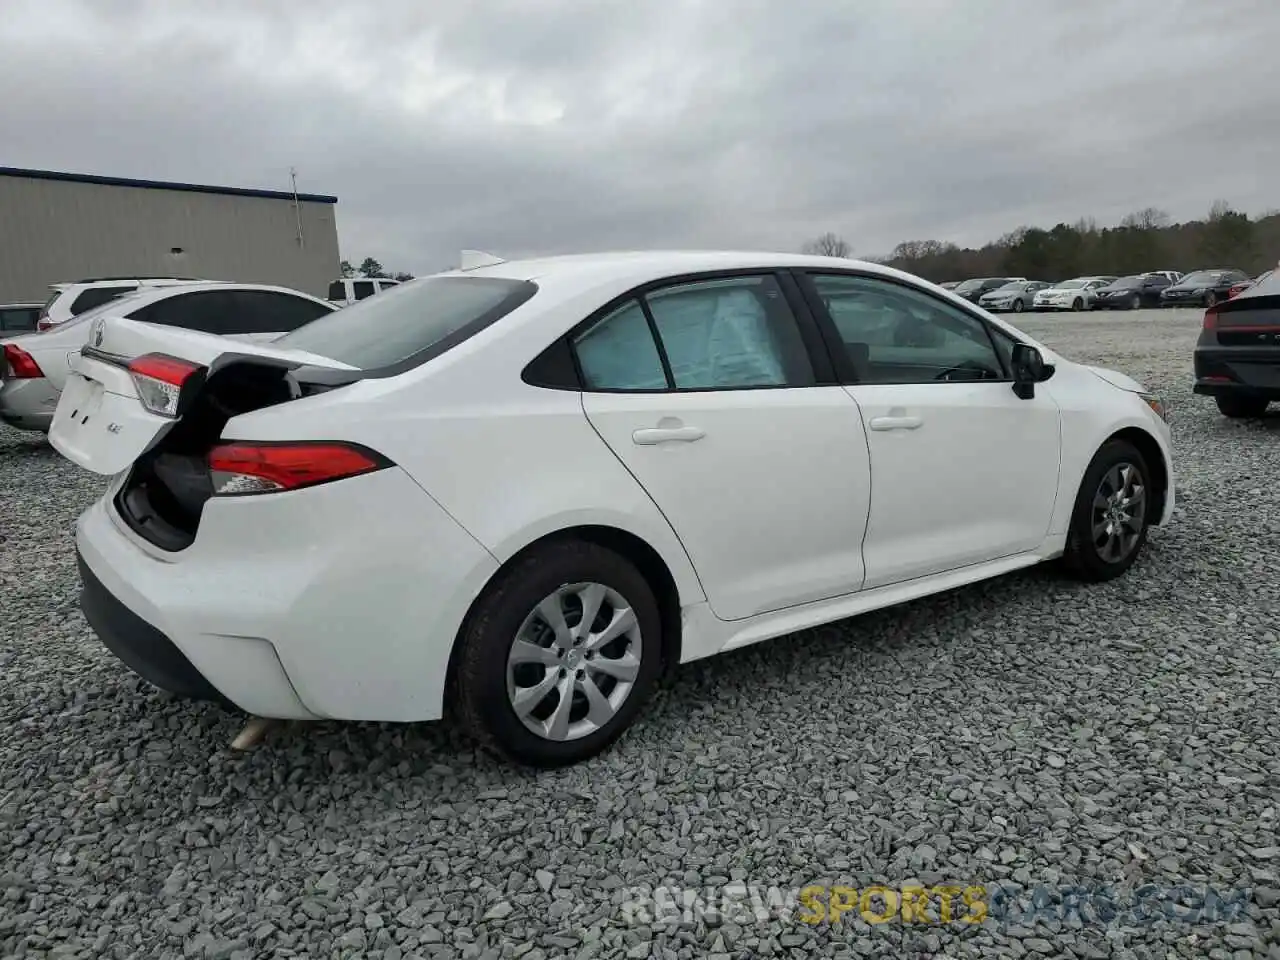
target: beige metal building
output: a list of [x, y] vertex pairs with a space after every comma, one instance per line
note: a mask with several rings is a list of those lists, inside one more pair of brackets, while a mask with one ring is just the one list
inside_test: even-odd
[[46, 300], [50, 284], [104, 276], [163, 276], [278, 284], [324, 298], [329, 280], [341, 275], [335, 216], [337, 198], [331, 196], [150, 181], [0, 167], [0, 301]]

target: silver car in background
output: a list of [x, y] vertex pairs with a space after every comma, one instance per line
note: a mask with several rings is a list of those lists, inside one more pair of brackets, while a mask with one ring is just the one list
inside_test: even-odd
[[1079, 311], [1092, 308], [1094, 298], [1094, 291], [1118, 279], [1114, 276], [1085, 276], [1059, 282], [1046, 289], [1036, 293], [1034, 299], [1034, 309], [1038, 311], [1047, 310], [1066, 310]]
[[1011, 282], [982, 295], [978, 302], [982, 308], [992, 312], [1012, 312], [1019, 313], [1032, 308], [1035, 294], [1050, 287], [1049, 283], [1042, 281], [1031, 281], [1021, 280]]

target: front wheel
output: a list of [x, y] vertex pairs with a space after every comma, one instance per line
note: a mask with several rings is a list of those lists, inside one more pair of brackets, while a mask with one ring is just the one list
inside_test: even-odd
[[1013, 301], [1012, 308], [1013, 312], [1018, 313], [1024, 312], [1025, 307], [1023, 302], [1020, 298]]
[[1112, 440], [1103, 445], [1087, 468], [1076, 498], [1063, 559], [1068, 569], [1080, 579], [1096, 582], [1106, 581], [1122, 575], [1136, 560], [1147, 539], [1149, 512], [1152, 502], [1148, 467], [1140, 451], [1126, 440]]
[[1071, 307], [1072, 311], [1080, 312], [1083, 308], [1083, 301], [1080, 297], [1073, 300]]
[[1222, 395], [1215, 398], [1220, 413], [1229, 418], [1254, 418], [1263, 416], [1268, 405], [1268, 399], [1251, 396], [1244, 396]]
[[562, 541], [539, 547], [501, 573], [476, 603], [460, 635], [453, 697], [464, 727], [477, 741], [497, 754], [535, 767], [554, 767], [577, 763], [603, 751], [629, 726], [657, 683], [662, 661], [661, 620], [656, 599], [648, 582], [627, 559], [604, 547], [584, 541]]
[[1217, 302], [1217, 298], [1215, 292], [1211, 290], [1205, 292], [1203, 300], [1203, 304], [1206, 309], [1214, 307]]
[[1142, 301], [1140, 295], [1134, 294], [1130, 301], [1130, 309], [1137, 310], [1142, 307]]

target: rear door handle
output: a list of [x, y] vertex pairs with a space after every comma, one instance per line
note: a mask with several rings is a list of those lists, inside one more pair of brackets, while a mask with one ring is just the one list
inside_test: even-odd
[[688, 426], [680, 427], [663, 427], [639, 429], [632, 433], [633, 442], [638, 445], [654, 445], [666, 442], [692, 442], [703, 438], [705, 434], [700, 428]]
[[877, 431], [888, 431], [900, 429], [913, 430], [922, 426], [923, 420], [916, 416], [884, 416], [871, 419], [869, 423], [871, 429]]

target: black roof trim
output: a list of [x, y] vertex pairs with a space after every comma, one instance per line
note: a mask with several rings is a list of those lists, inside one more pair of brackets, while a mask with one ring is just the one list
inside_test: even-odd
[[[7, 167], [0, 166], [0, 176], [148, 189], [167, 190], [273, 199], [293, 200], [294, 195], [286, 191], [229, 187], [113, 177], [85, 174]], [[298, 193], [297, 200], [305, 202], [337, 204], [337, 196]]]

